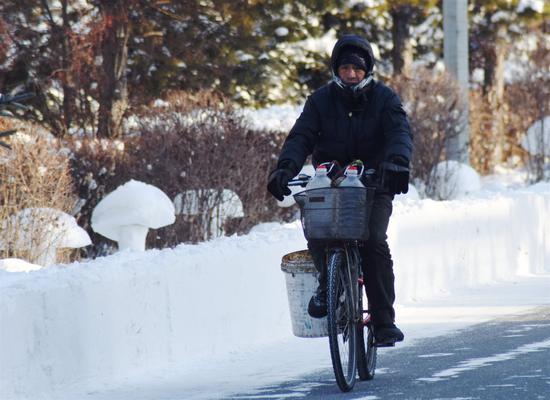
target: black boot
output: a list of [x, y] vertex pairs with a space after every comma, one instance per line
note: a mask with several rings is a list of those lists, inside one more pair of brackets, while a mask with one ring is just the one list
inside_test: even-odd
[[308, 247], [315, 266], [318, 272], [318, 281], [319, 285], [311, 299], [308, 305], [308, 314], [314, 318], [323, 318], [328, 314], [327, 309], [327, 283], [326, 264], [325, 245], [321, 243], [308, 241]]
[[315, 293], [310, 300], [308, 307], [308, 313], [311, 317], [316, 318], [322, 318], [328, 315], [327, 308], [327, 293], [326, 286], [322, 287], [320, 284]]
[[393, 346], [397, 342], [403, 341], [404, 335], [402, 332], [395, 324], [391, 323], [392, 324], [375, 325], [374, 328], [375, 346]]

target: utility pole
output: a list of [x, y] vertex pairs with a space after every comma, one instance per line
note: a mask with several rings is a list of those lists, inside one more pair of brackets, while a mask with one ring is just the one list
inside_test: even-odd
[[446, 147], [448, 159], [456, 160], [465, 163], [469, 163], [468, 145], [469, 141], [469, 119], [468, 104], [469, 82], [469, 73], [468, 62], [469, 58], [468, 45], [468, 0], [443, 0], [444, 53], [444, 61], [447, 71], [453, 75], [458, 81], [466, 106], [466, 111], [464, 119], [461, 124], [461, 131], [454, 137], [448, 139]]

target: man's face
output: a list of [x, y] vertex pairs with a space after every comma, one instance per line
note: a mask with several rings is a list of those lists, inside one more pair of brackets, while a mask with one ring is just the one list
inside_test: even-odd
[[338, 67], [338, 75], [343, 82], [347, 84], [356, 84], [365, 78], [366, 73], [364, 70], [357, 67], [353, 64], [343, 64]]

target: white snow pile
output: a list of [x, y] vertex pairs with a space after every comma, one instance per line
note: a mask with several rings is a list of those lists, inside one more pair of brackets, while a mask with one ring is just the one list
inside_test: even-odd
[[[244, 217], [244, 214], [242, 202], [236, 193], [228, 189], [219, 190], [217, 189], [202, 189], [200, 190], [189, 190], [179, 194], [174, 199], [174, 205], [176, 214], [192, 215], [196, 215], [210, 208], [216, 208], [216, 214], [228, 218]], [[205, 199], [205, 205], [201, 204], [201, 198]]]
[[[257, 226], [246, 236], [225, 237], [196, 245], [181, 245], [175, 248], [142, 252], [123, 252], [86, 262], [25, 273], [12, 273], [0, 270], [0, 399], [18, 399], [133, 398], [221, 398], [258, 382], [295, 376], [297, 367], [304, 372], [331, 365], [325, 340], [297, 339], [292, 337], [284, 276], [280, 269], [281, 255], [305, 248], [300, 222], [287, 224], [270, 223]], [[388, 235], [395, 263], [398, 319], [410, 305], [417, 307], [443, 293], [459, 293], [459, 302], [465, 302], [465, 289], [507, 281], [515, 282], [522, 276], [550, 273], [550, 183], [542, 183], [526, 189], [484, 192], [482, 196], [443, 201], [405, 199], [396, 201]], [[311, 347], [317, 345], [300, 363], [288, 364], [293, 351]], [[422, 332], [426, 331], [426, 313], [417, 311], [408, 314], [410, 321], [422, 324]], [[165, 395], [144, 395], [141, 390], [158, 388], [159, 381], [168, 382]], [[479, 304], [471, 307], [454, 323], [474, 320]], [[132, 395], [109, 396], [108, 389], [133, 387]], [[238, 378], [238, 386], [231, 386], [232, 377], [238, 376], [241, 369], [255, 374], [255, 379]], [[271, 367], [273, 362], [280, 361], [283, 353], [286, 361], [279, 364], [288, 374]], [[434, 317], [433, 330], [438, 331], [442, 319]], [[180, 397], [167, 395], [169, 388], [176, 388]], [[246, 360], [255, 357], [255, 352], [261, 355], [252, 366]], [[550, 302], [548, 291], [536, 298]], [[498, 297], [500, 304], [511, 296], [507, 293]], [[211, 371], [219, 365], [225, 366], [218, 374]], [[265, 376], [257, 373], [259, 367]]]
[[528, 129], [521, 141], [521, 146], [528, 152], [533, 155], [550, 155], [550, 116], [546, 116], [545, 118], [535, 121]]
[[223, 236], [224, 232], [224, 225], [228, 218], [235, 218], [244, 217], [244, 210], [242, 202], [239, 197], [235, 192], [228, 189], [201, 189], [197, 190], [188, 190], [177, 195], [174, 199], [175, 214], [194, 215], [204, 214], [209, 215], [210, 223], [209, 228], [211, 237]]
[[452, 160], [447, 160], [437, 164], [431, 174], [437, 189], [433, 196], [435, 198], [447, 200], [455, 199], [466, 196], [481, 189], [481, 183], [479, 175], [473, 168], [468, 165]]
[[[86, 231], [79, 226], [74, 217], [59, 210], [48, 208], [26, 208], [15, 214], [6, 220], [2, 222], [2, 228], [4, 232], [8, 232], [5, 236], [10, 238], [10, 246], [18, 250], [25, 250], [39, 255], [36, 260], [37, 264], [44, 266], [48, 266], [56, 262], [56, 250], [60, 248], [80, 248], [91, 244], [91, 241]], [[6, 247], [6, 244], [0, 241], [0, 248]]]
[[11, 258], [5, 259], [0, 259], [0, 270], [4, 270], [8, 272], [26, 272], [35, 271], [41, 269], [42, 267], [41, 265], [33, 264], [21, 259]]
[[521, 13], [529, 9], [533, 10], [534, 12], [541, 13], [544, 11], [544, 0], [520, 0], [516, 8], [517, 12]]
[[420, 200], [420, 196], [419, 193], [417, 189], [413, 184], [409, 183], [407, 193], [400, 194], [395, 196], [395, 199], [399, 201], [400, 200], [406, 200], [404, 199], [411, 200]]

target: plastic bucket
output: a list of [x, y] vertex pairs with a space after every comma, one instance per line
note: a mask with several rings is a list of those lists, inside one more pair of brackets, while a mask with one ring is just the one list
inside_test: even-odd
[[304, 250], [286, 254], [282, 259], [281, 270], [285, 273], [285, 277], [291, 320], [293, 334], [298, 337], [310, 338], [328, 336], [328, 331], [327, 318], [317, 319], [310, 317], [307, 311], [308, 304], [318, 285], [317, 276], [318, 273], [308, 250]]

